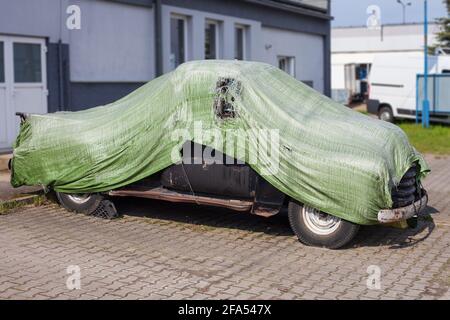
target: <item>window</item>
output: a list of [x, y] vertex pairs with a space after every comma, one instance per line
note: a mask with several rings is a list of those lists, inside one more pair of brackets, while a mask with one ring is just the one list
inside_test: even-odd
[[219, 57], [219, 23], [215, 21], [206, 21], [205, 28], [205, 59], [218, 59]]
[[14, 82], [41, 82], [41, 48], [40, 44], [20, 43], [13, 43], [14, 69]]
[[303, 83], [312, 88], [314, 88], [314, 82], [311, 80], [301, 80], [302, 82]]
[[1, 83], [5, 82], [4, 65], [4, 43], [2, 42], [0, 42], [0, 83]]
[[246, 42], [245, 35], [246, 28], [243, 26], [236, 26], [235, 31], [235, 59], [240, 60], [244, 60], [246, 57], [245, 46]]
[[290, 75], [295, 77], [295, 57], [281, 56], [279, 56], [278, 59], [278, 67]]
[[171, 68], [173, 69], [187, 60], [187, 21], [186, 17], [178, 16], [172, 16], [170, 24], [170, 41], [171, 45], [170, 62]]

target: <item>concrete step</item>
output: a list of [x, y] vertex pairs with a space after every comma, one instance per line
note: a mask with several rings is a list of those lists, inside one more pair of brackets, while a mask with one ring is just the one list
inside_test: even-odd
[[8, 153], [10, 154], [1, 154], [0, 157], [0, 171], [4, 170], [8, 170], [8, 162], [12, 157], [12, 153]]

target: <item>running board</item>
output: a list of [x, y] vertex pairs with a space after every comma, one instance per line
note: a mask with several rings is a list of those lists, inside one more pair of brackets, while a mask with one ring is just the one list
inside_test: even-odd
[[176, 192], [162, 187], [150, 188], [134, 186], [131, 188], [125, 189], [118, 189], [107, 192], [109, 196], [129, 196], [138, 197], [161, 200], [173, 202], [190, 203], [214, 206], [223, 207], [238, 211], [250, 211], [254, 201], [250, 201], [231, 199], [225, 199], [200, 195], [202, 196]]

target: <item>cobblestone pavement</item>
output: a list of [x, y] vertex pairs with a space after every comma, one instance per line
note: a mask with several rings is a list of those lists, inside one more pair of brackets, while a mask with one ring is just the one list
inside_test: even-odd
[[[426, 183], [430, 194], [430, 212], [435, 216], [434, 221], [422, 220], [416, 229], [403, 230], [376, 226], [362, 228], [356, 239], [347, 247], [341, 250], [331, 250], [307, 247], [299, 243], [290, 230], [286, 216], [280, 215], [268, 219], [222, 209], [170, 204], [162, 202], [130, 198], [117, 203], [118, 209], [125, 214], [123, 218], [111, 221], [70, 213], [54, 205], [23, 208], [0, 217], [0, 299], [95, 299], [174, 299], [178, 298], [265, 299], [450, 299], [450, 158], [428, 158], [434, 171]], [[81, 273], [81, 289], [69, 290], [65, 284], [68, 278], [67, 267], [71, 265], [79, 266]], [[368, 289], [366, 284], [369, 274], [367, 270], [373, 264], [381, 269], [381, 286], [380, 290]]]

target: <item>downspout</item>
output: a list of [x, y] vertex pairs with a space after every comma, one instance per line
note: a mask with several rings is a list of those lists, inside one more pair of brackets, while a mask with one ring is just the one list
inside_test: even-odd
[[156, 77], [157, 77], [163, 74], [163, 68], [162, 63], [163, 65], [162, 44], [162, 8], [161, 0], [156, 0], [154, 1], [155, 7], [155, 63], [155, 67]]
[[[331, 81], [331, 71], [332, 73], [331, 66], [331, 20], [327, 20], [327, 33], [324, 37], [324, 59], [323, 57], [324, 63], [324, 94], [331, 98], [332, 94]], [[327, 8], [327, 14], [330, 15], [331, 11], [331, 1], [328, 1]]]
[[62, 52], [63, 48], [61, 39], [59, 39], [58, 44], [58, 81], [59, 85], [58, 86], [59, 92], [58, 97], [59, 95], [59, 111], [64, 111], [65, 109], [64, 89], [64, 85], [63, 64], [63, 56]]
[[64, 86], [63, 63], [63, 51], [62, 53], [63, 47], [62, 43], [63, 17], [63, 3], [62, 5], [63, 0], [59, 0], [59, 21], [60, 25], [59, 30], [59, 37], [57, 49], [58, 53], [58, 59], [57, 57], [58, 63], [58, 111], [65, 111]]

